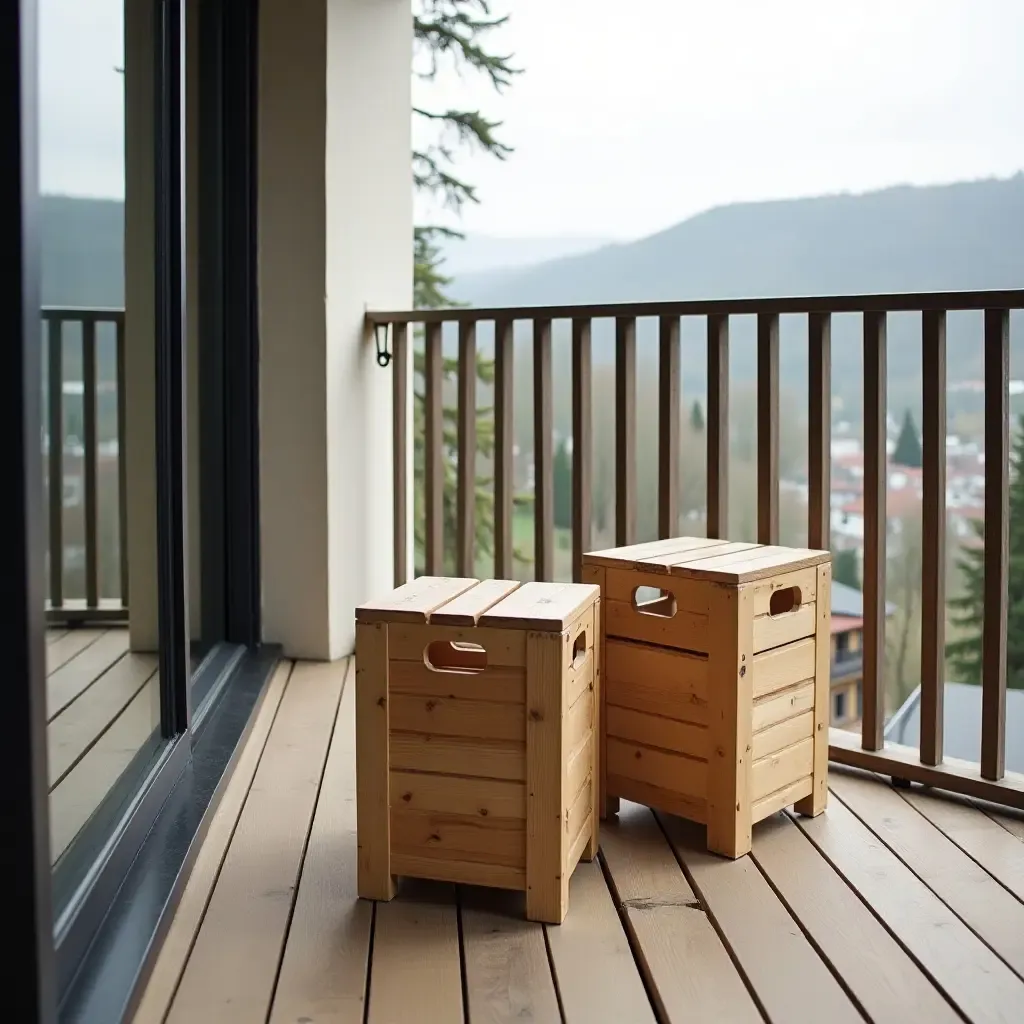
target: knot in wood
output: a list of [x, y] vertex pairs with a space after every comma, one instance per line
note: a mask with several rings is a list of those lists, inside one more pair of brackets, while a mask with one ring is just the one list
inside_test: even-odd
[[386, 708], [386, 698], [382, 695], [377, 702], [377, 706], [381, 708]]
[[529, 715], [531, 721], [538, 722], [543, 721], [543, 713], [538, 709], [531, 709]]

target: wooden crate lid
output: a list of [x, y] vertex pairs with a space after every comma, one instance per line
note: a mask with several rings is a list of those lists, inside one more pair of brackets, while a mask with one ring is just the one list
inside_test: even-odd
[[579, 612], [599, 596], [599, 588], [593, 585], [486, 580], [424, 576], [408, 582], [380, 599], [365, 603], [356, 609], [356, 620], [361, 623], [398, 622], [460, 626], [484, 625], [560, 632]]
[[665, 574], [685, 578], [738, 585], [756, 581], [783, 573], [820, 564], [831, 559], [830, 551], [782, 547], [704, 538], [689, 538], [683, 537], [639, 544], [584, 554], [583, 563]]

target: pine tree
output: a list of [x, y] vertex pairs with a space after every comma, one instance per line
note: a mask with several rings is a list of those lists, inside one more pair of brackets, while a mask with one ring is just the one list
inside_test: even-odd
[[[964, 548], [958, 564], [964, 580], [964, 593], [949, 602], [954, 622], [966, 633], [965, 637], [947, 644], [947, 679], [958, 682], [980, 684], [982, 680], [982, 638], [984, 618], [984, 523], [979, 519], [972, 524], [979, 543]], [[1024, 417], [1020, 417], [1011, 464], [1010, 500], [1007, 647], [1007, 686], [1024, 689]]]
[[[512, 66], [511, 57], [492, 53], [487, 46], [488, 37], [507, 22], [507, 17], [493, 17], [491, 0], [420, 0], [414, 19], [415, 73], [423, 81], [432, 81], [446, 64], [461, 71], [468, 69], [485, 76], [496, 91], [502, 91], [519, 71]], [[466, 204], [479, 202], [474, 187], [453, 173], [458, 152], [477, 149], [503, 161], [512, 151], [494, 135], [500, 124], [485, 118], [479, 110], [435, 109], [414, 105], [414, 118], [427, 127], [428, 143], [413, 151], [413, 181], [416, 192], [440, 201], [446, 209], [458, 215]], [[417, 309], [440, 308], [456, 305], [444, 291], [452, 280], [442, 272], [441, 240], [462, 238], [459, 230], [436, 224], [423, 224], [414, 227], [414, 302]], [[457, 410], [444, 403], [442, 444], [444, 557], [445, 571], [454, 571], [453, 545], [457, 527]], [[422, 555], [425, 539], [423, 482], [425, 478], [424, 355], [417, 350], [414, 361], [415, 429], [414, 444], [415, 514], [417, 548]], [[494, 522], [492, 480], [477, 476], [475, 500], [476, 557], [493, 554]], [[477, 407], [477, 459], [491, 460], [494, 450], [493, 409]], [[442, 361], [442, 394], [450, 394], [458, 379], [458, 361], [446, 356]], [[494, 362], [477, 357], [477, 380], [488, 389], [493, 382]]]
[[911, 412], [907, 408], [894, 453], [891, 460], [892, 464], [909, 468], [920, 468], [923, 463], [923, 455], [920, 439]]
[[695, 400], [691, 408], [690, 419], [690, 424], [695, 433], [703, 433], [705, 426], [705, 420], [703, 410], [699, 401]]
[[860, 582], [858, 574], [857, 557], [856, 551], [851, 548], [834, 552], [832, 560], [833, 574], [833, 580], [856, 589], [860, 589]]

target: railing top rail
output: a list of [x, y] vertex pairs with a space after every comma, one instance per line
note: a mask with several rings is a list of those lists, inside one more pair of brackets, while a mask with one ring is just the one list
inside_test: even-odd
[[83, 322], [116, 322], [124, 317], [124, 309], [115, 307], [84, 307], [62, 306], [44, 306], [40, 308], [43, 321], [57, 320]]
[[657, 301], [644, 302], [479, 308], [463, 307], [444, 309], [392, 311], [368, 310], [366, 316], [369, 324], [474, 322], [492, 320], [513, 320], [718, 315], [894, 312], [953, 311], [996, 309], [1024, 310], [1024, 289], [889, 293], [856, 295]]

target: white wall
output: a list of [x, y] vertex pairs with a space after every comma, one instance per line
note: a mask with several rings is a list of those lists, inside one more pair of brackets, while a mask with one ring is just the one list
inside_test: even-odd
[[263, 0], [260, 13], [259, 264], [261, 355], [261, 497], [264, 636], [295, 656], [332, 660], [353, 650], [353, 609], [358, 602], [392, 586], [391, 374], [377, 367], [362, 323], [366, 307], [408, 308], [412, 297], [411, 89], [411, 12], [408, 0]]

